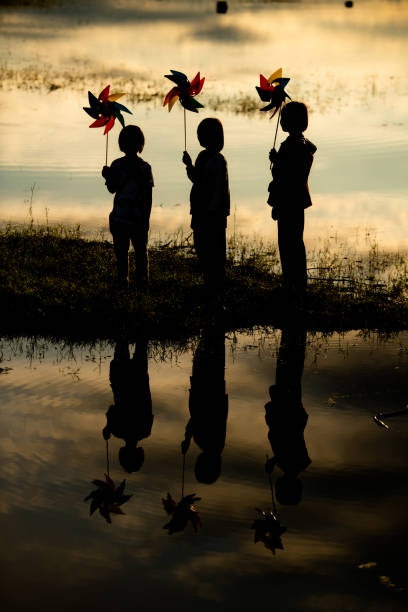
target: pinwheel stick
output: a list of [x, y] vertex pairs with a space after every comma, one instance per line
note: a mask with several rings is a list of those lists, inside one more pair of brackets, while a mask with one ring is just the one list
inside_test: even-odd
[[109, 132], [107, 132], [106, 137], [106, 154], [105, 165], [107, 165], [108, 155], [108, 138]]
[[276, 141], [277, 137], [277, 134], [279, 126], [281, 113], [281, 107], [279, 107], [277, 122], [275, 133], [274, 142], [273, 147], [275, 148]]
[[109, 469], [110, 465], [109, 460], [109, 442], [110, 441], [106, 440], [106, 454], [107, 470], [107, 474], [109, 477]]
[[183, 111], [184, 109], [184, 141], [185, 143], [184, 150], [186, 150], [186, 110], [184, 107]]
[[[273, 514], [277, 515], [276, 514], [276, 505], [274, 493], [272, 478], [271, 473], [272, 472], [268, 471], [268, 477], [271, 493], [272, 504], [272, 508]], [[269, 458], [269, 457], [270, 456], [266, 455], [267, 461], [268, 463]]]
[[181, 499], [183, 499], [184, 495], [184, 491], [185, 473], [185, 453], [183, 453], [182, 473], [182, 480], [181, 495]]

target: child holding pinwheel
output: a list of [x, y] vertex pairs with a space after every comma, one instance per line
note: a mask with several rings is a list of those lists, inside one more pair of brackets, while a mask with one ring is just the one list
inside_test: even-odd
[[227, 163], [221, 152], [224, 145], [224, 139], [223, 126], [217, 118], [205, 118], [199, 125], [197, 131], [198, 141], [203, 148], [193, 165], [190, 155], [184, 150], [182, 160], [186, 167], [187, 175], [193, 183], [190, 196], [191, 227], [193, 231], [195, 249], [200, 263], [207, 289], [212, 294], [222, 291], [225, 279], [226, 239], [227, 218], [230, 212], [230, 199]]
[[106, 186], [111, 193], [115, 193], [113, 209], [109, 217], [110, 230], [112, 234], [115, 253], [117, 260], [117, 266], [119, 282], [122, 287], [128, 287], [128, 252], [131, 241], [134, 249], [136, 262], [136, 287], [142, 291], [146, 288], [148, 280], [148, 261], [147, 250], [149, 223], [152, 204], [152, 189], [154, 185], [151, 166], [137, 155], [143, 151], [145, 141], [143, 131], [135, 125], [128, 125], [122, 129], [119, 135], [119, 148], [126, 155], [113, 161], [110, 167], [104, 166], [101, 174], [106, 180]]
[[283, 281], [285, 288], [297, 292], [305, 290], [307, 282], [305, 245], [303, 241], [304, 221], [304, 209], [310, 207], [312, 203], [308, 187], [308, 177], [313, 161], [313, 156], [316, 150], [316, 146], [304, 137], [303, 132], [308, 128], [308, 114], [307, 107], [302, 102], [289, 102], [282, 108], [280, 121], [283, 131], [288, 132], [289, 136], [281, 145], [278, 152], [273, 148], [268, 155], [271, 163], [273, 180], [269, 186], [269, 194], [268, 203], [272, 208], [272, 218], [278, 222], [278, 242], [281, 260]]

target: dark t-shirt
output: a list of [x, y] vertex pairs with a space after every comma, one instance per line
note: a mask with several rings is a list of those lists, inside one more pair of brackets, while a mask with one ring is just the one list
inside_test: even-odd
[[230, 194], [229, 190], [227, 162], [221, 153], [217, 153], [211, 152], [206, 149], [200, 152], [192, 169], [188, 174], [193, 183], [190, 195], [190, 212], [194, 220], [204, 220], [210, 216], [214, 215], [224, 219], [230, 214]]
[[132, 157], [124, 156], [113, 161], [106, 182], [107, 187], [110, 192], [115, 194], [112, 216], [116, 221], [126, 223], [137, 223], [141, 220], [148, 222], [150, 217], [152, 198], [152, 188], [154, 185], [152, 173], [150, 165], [136, 155]]
[[279, 149], [276, 160], [273, 165], [272, 172], [273, 180], [270, 186], [270, 204], [277, 207], [283, 211], [286, 209], [304, 209], [310, 207], [312, 204], [308, 186], [308, 179], [313, 160], [313, 155], [316, 150], [315, 145], [305, 138], [301, 135], [289, 135], [287, 139], [282, 143]]

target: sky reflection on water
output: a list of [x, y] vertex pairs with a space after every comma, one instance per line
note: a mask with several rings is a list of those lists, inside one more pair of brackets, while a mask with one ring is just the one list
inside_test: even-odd
[[[353, 10], [346, 10], [342, 2], [265, 3], [259, 2], [231, 2], [228, 15], [215, 15], [213, 2], [149, 2], [139, 3], [85, 3], [48, 10], [2, 10], [3, 39], [0, 48], [5, 67], [17, 71], [3, 86], [1, 135], [4, 145], [0, 158], [1, 192], [1, 220], [27, 220], [29, 188], [35, 183], [34, 213], [37, 220], [44, 220], [46, 207], [51, 222], [80, 223], [89, 229], [107, 228], [107, 216], [112, 204], [99, 173], [104, 157], [104, 139], [98, 131], [88, 130], [88, 120], [82, 110], [88, 89], [98, 92], [107, 80], [163, 93], [167, 87], [162, 75], [172, 66], [192, 75], [199, 69], [206, 77], [202, 103], [222, 99], [218, 114], [226, 131], [225, 154], [229, 164], [233, 211], [228, 230], [275, 239], [276, 230], [265, 202], [269, 175], [267, 156], [275, 127], [255, 109], [245, 116], [233, 113], [234, 103], [243, 96], [254, 98], [259, 72], [267, 74], [280, 64], [291, 78], [289, 93], [308, 102], [311, 113], [308, 136], [318, 147], [310, 182], [315, 207], [308, 211], [305, 236], [308, 244], [333, 233], [350, 237], [369, 228], [386, 247], [405, 247], [407, 183], [407, 106], [408, 78], [406, 70], [408, 6], [406, 2], [356, 2]], [[152, 164], [155, 181], [152, 236], [165, 235], [189, 226], [188, 201], [189, 186], [180, 159], [183, 146], [182, 112], [176, 107], [170, 116], [158, 101], [145, 104], [130, 105], [146, 136], [145, 158]], [[42, 94], [30, 90], [30, 75], [21, 85], [29, 90], [16, 89], [21, 69], [30, 67], [37, 70], [46, 87]], [[201, 119], [216, 112], [206, 107], [199, 115], [188, 115], [188, 149], [194, 156], [198, 151], [194, 130]], [[116, 127], [110, 145], [110, 160], [118, 155]], [[59, 79], [64, 88], [47, 93], [47, 87]]]
[[[102, 477], [106, 467], [102, 429], [106, 423], [105, 414], [113, 399], [108, 376], [114, 349], [110, 344], [69, 350], [58, 344], [2, 340], [2, 368], [12, 368], [2, 374], [2, 428], [0, 439], [3, 468], [0, 514], [4, 534], [2, 555], [6, 610], [21, 610], [41, 602], [42, 610], [84, 608], [108, 609], [135, 603], [157, 609], [164, 598], [171, 609], [228, 609], [242, 609], [255, 601], [287, 610], [403, 610], [406, 599], [406, 508], [407, 420], [403, 417], [392, 421], [390, 432], [376, 426], [371, 417], [376, 411], [392, 411], [406, 404], [408, 337], [405, 333], [385, 343], [374, 335], [366, 339], [354, 332], [326, 339], [308, 335], [301, 397], [310, 417], [304, 433], [311, 464], [300, 476], [304, 494], [298, 506], [278, 505], [278, 513], [287, 530], [282, 537], [284, 548], [274, 556], [260, 542], [254, 544], [251, 526], [256, 515], [254, 507], [270, 508], [270, 492], [264, 468], [265, 454], [271, 454], [264, 408], [270, 386], [275, 384], [280, 332], [269, 335], [227, 337], [225, 378], [228, 397], [227, 431], [220, 478], [209, 486], [196, 481], [193, 468], [200, 451], [193, 439], [186, 461], [186, 493], [194, 492], [203, 499], [197, 505], [204, 525], [197, 535], [190, 527], [169, 537], [162, 528], [167, 520], [160, 499], [169, 491], [177, 498], [181, 484], [181, 443], [188, 420], [193, 352], [173, 353], [172, 360], [160, 361], [159, 352], [150, 346], [149, 371], [154, 418], [151, 435], [142, 441], [146, 459], [140, 471], [127, 475], [118, 463], [118, 451], [124, 440], [110, 438], [110, 473], [117, 485], [125, 476], [132, 498], [123, 508], [127, 515], [114, 517], [110, 526], [97, 514], [88, 518], [88, 505], [81, 501], [91, 489], [90, 479]], [[134, 403], [137, 407], [138, 388], [134, 388]], [[275, 468], [274, 481], [281, 471]]]

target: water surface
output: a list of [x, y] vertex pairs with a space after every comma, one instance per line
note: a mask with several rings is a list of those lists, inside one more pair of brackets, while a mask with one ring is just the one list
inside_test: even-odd
[[[0, 441], [3, 470], [1, 489], [3, 604], [8, 611], [39, 607], [43, 610], [146, 608], [238, 610], [255, 605], [283, 610], [406, 610], [406, 479], [408, 428], [407, 416], [388, 419], [389, 431], [375, 425], [372, 416], [378, 412], [399, 410], [407, 403], [408, 336], [405, 332], [387, 341], [375, 335], [365, 337], [355, 332], [326, 338], [298, 333], [271, 331], [250, 335], [227, 335], [206, 329], [188, 350], [140, 344], [134, 362], [124, 356], [112, 379], [115, 345], [72, 347], [44, 340], [4, 339], [1, 344], [2, 427]], [[144, 449], [144, 463], [138, 471], [126, 474], [117, 455], [125, 441], [112, 435], [109, 441], [109, 471], [116, 485], [126, 477], [126, 490], [134, 496], [123, 506], [125, 516], [113, 516], [110, 526], [98, 512], [89, 518], [89, 503], [82, 500], [95, 487], [90, 481], [106, 473], [106, 446], [102, 434], [109, 406], [120, 403], [123, 392], [135, 421], [145, 409], [149, 389], [154, 417], [150, 434], [139, 443]], [[298, 467], [303, 492], [293, 505], [276, 502], [276, 513], [287, 530], [281, 537], [283, 547], [274, 554], [260, 542], [254, 544], [255, 507], [265, 510], [272, 508], [271, 492], [263, 464], [275, 454], [281, 460], [272, 473], [273, 487], [282, 476], [285, 462]], [[170, 536], [163, 527], [168, 522], [161, 500], [169, 491], [175, 499], [180, 499], [182, 471], [181, 443], [192, 415], [194, 434], [186, 455], [185, 494], [196, 493], [202, 526], [196, 534], [191, 526]], [[221, 472], [212, 484], [199, 483], [194, 471], [203, 447], [221, 452]], [[280, 405], [275, 388], [288, 383], [292, 400]], [[300, 398], [309, 416], [303, 436], [299, 422]], [[272, 421], [265, 422], [265, 405], [273, 393]], [[130, 345], [131, 358], [136, 345]]]

